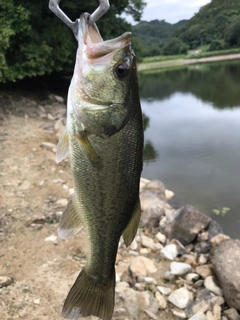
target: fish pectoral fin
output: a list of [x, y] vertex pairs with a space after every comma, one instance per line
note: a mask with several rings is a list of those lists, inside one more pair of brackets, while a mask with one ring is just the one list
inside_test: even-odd
[[141, 213], [140, 200], [138, 199], [135, 206], [130, 220], [127, 226], [124, 230], [123, 233], [123, 237], [125, 245], [128, 246], [131, 244], [137, 232], [138, 227], [141, 215]]
[[58, 163], [65, 159], [69, 154], [69, 140], [68, 136], [67, 129], [65, 128], [60, 137], [57, 145], [56, 160], [57, 164]]
[[75, 196], [73, 195], [67, 205], [61, 217], [61, 218], [58, 229], [58, 236], [62, 239], [66, 239], [72, 236], [78, 232], [83, 228], [83, 224], [79, 213], [76, 206]]
[[84, 268], [83, 268], [69, 292], [63, 307], [62, 314], [64, 318], [76, 319], [84, 317], [84, 318], [91, 315], [96, 316], [104, 320], [110, 320], [112, 317], [114, 307], [115, 285], [115, 270], [114, 268], [112, 274], [109, 278], [108, 284], [104, 285], [98, 284], [93, 278], [89, 276]]
[[82, 130], [79, 134], [75, 134], [75, 137], [83, 150], [84, 150], [88, 158], [94, 167], [101, 168], [102, 166], [102, 162], [100, 157], [94, 149], [90, 143], [88, 139], [87, 134], [83, 131]]

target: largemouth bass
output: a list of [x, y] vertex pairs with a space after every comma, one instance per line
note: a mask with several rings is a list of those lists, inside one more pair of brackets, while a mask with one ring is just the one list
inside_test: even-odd
[[71, 198], [62, 216], [58, 231], [59, 236], [64, 239], [68, 238], [76, 233], [84, 226], [86, 230], [89, 242], [89, 249], [88, 260], [69, 292], [63, 307], [63, 316], [67, 318], [76, 318], [94, 315], [106, 320], [111, 319], [114, 307], [115, 285], [115, 260], [121, 234], [127, 247], [134, 238], [137, 230], [141, 213], [139, 199], [139, 185], [142, 168], [143, 136], [142, 116], [139, 98], [135, 56], [131, 48], [131, 33], [125, 33], [121, 36], [112, 40], [104, 42], [95, 23], [88, 25], [89, 14], [85, 13], [80, 17], [78, 35], [78, 48], [74, 73], [69, 89], [67, 107], [67, 123], [66, 128], [59, 140], [57, 148], [57, 162], [61, 162], [69, 153], [74, 185], [74, 194]]

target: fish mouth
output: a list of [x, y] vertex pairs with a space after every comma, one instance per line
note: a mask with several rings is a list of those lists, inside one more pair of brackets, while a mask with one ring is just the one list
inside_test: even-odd
[[79, 20], [78, 37], [79, 47], [82, 46], [86, 48], [85, 52], [87, 56], [87, 58], [91, 59], [98, 58], [102, 57], [114, 51], [116, 51], [130, 45], [132, 36], [131, 32], [127, 32], [116, 38], [110, 40], [104, 41], [100, 33], [96, 24], [89, 24], [89, 20], [90, 14], [86, 13], [81, 15]]

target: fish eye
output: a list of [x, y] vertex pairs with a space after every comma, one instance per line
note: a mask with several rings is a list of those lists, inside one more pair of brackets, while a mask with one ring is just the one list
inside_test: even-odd
[[115, 76], [116, 74], [117, 78], [122, 79], [126, 78], [129, 74], [130, 72], [130, 68], [129, 64], [125, 61], [121, 61], [121, 62], [117, 64], [114, 68]]

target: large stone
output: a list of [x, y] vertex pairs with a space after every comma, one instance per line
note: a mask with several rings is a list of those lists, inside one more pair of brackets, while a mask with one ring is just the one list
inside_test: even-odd
[[187, 315], [188, 319], [189, 318], [195, 315], [195, 314], [203, 312], [204, 313], [209, 310], [212, 303], [211, 301], [212, 297], [209, 292], [208, 290], [204, 289], [199, 291], [197, 296], [195, 300], [189, 303], [185, 311]]
[[168, 298], [168, 301], [172, 303], [172, 304], [180, 309], [182, 309], [186, 308], [186, 307], [193, 298], [193, 296], [191, 292], [186, 289], [187, 288], [182, 287], [182, 288], [176, 290], [171, 293]]
[[138, 256], [133, 259], [131, 264], [130, 267], [131, 272], [136, 276], [141, 276], [145, 277], [154, 273], [158, 270], [157, 269], [155, 266], [153, 261], [145, 257], [142, 256]]
[[178, 253], [177, 246], [174, 244], [170, 244], [161, 249], [160, 253], [162, 257], [163, 257], [169, 260], [173, 260], [177, 257]]
[[204, 280], [204, 284], [205, 288], [217, 295], [220, 296], [222, 295], [222, 291], [220, 287], [216, 284], [216, 280], [215, 277], [211, 276], [209, 276]]
[[196, 267], [196, 271], [201, 277], [205, 279], [206, 277], [214, 275], [213, 269], [212, 266], [213, 265], [207, 264], [205, 265], [204, 265]]
[[212, 261], [215, 272], [218, 279], [221, 287], [223, 291], [224, 296], [229, 306], [238, 310], [240, 310], [240, 267], [239, 269], [240, 263], [240, 240], [230, 239], [221, 242], [213, 251], [213, 257]]
[[210, 239], [215, 236], [219, 234], [219, 233], [223, 233], [223, 231], [220, 225], [214, 220], [212, 220], [208, 226], [208, 230], [207, 228], [208, 232], [209, 238]]
[[141, 292], [135, 290], [129, 287], [129, 285], [125, 282], [121, 282], [116, 284], [116, 291], [117, 293], [121, 298], [124, 302], [125, 307], [131, 315], [132, 319], [139, 319], [139, 315], [144, 309], [148, 309], [151, 312], [155, 314], [158, 311], [159, 305], [158, 301], [154, 298], [153, 294], [149, 291], [145, 291]]
[[177, 262], [172, 262], [170, 265], [170, 270], [171, 274], [180, 276], [184, 275], [189, 272], [190, 272], [192, 268], [191, 269], [191, 265], [185, 263]]
[[202, 312], [200, 312], [196, 314], [190, 318], [188, 319], [191, 320], [207, 320], [207, 319], [204, 313]]
[[186, 205], [177, 210], [173, 218], [165, 227], [165, 232], [167, 236], [170, 240], [175, 239], [179, 240], [184, 246], [192, 242], [196, 237], [200, 231], [206, 229], [211, 221], [211, 218], [203, 214], [193, 207], [188, 205]]
[[141, 208], [143, 212], [141, 216], [140, 223], [141, 226], [152, 225], [155, 227], [157, 227], [159, 223], [160, 219], [164, 214], [164, 208], [166, 204], [167, 203], [156, 194], [156, 193], [149, 190], [144, 190], [140, 195]]
[[225, 309], [224, 314], [227, 316], [228, 320], [239, 320], [240, 318], [240, 316], [236, 310], [237, 309], [231, 308], [226, 310]]

